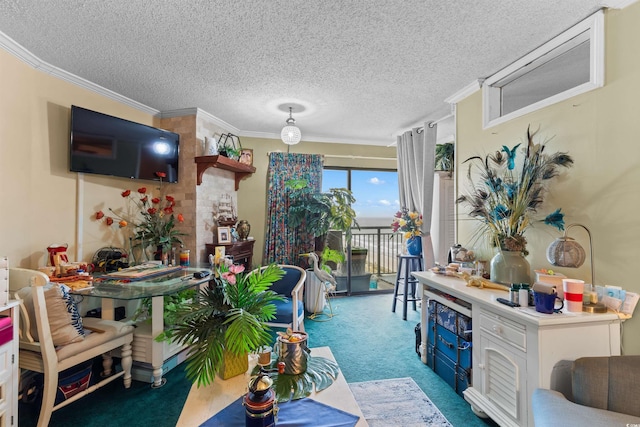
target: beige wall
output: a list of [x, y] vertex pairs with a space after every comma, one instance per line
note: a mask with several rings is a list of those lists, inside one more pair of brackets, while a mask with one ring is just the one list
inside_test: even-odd
[[[103, 246], [128, 247], [128, 233], [114, 225], [108, 228], [93, 219], [97, 210], [118, 209], [124, 207], [120, 193], [125, 189], [135, 190], [141, 186], [151, 187], [151, 181], [138, 181], [87, 174], [83, 176], [68, 171], [70, 107], [76, 105], [137, 122], [178, 131], [181, 135], [180, 183], [171, 186], [168, 192], [176, 197], [179, 210], [185, 214], [183, 229], [191, 234], [186, 240], [187, 246], [194, 246], [196, 260], [204, 259], [204, 244], [212, 242], [210, 211], [217, 192], [230, 192], [238, 201], [238, 213], [241, 219], [248, 219], [252, 226], [252, 234], [256, 239], [255, 264], [261, 263], [264, 241], [267, 159], [267, 152], [287, 149], [279, 140], [242, 138], [243, 148], [254, 148], [255, 174], [242, 182], [238, 193], [233, 193], [233, 173], [212, 168], [205, 173], [203, 185], [195, 187], [195, 165], [192, 160], [205, 136], [226, 131], [207, 123], [207, 115], [158, 120], [151, 115], [37, 70], [5, 51], [0, 49], [0, 145], [0, 195], [2, 202], [0, 213], [0, 254], [9, 256], [11, 266], [35, 268], [46, 264], [46, 247], [54, 243], [69, 244], [68, 252], [70, 260], [90, 261], [94, 253]], [[388, 157], [395, 159], [395, 148], [355, 145], [310, 143], [304, 141], [292, 148], [292, 152]], [[325, 164], [336, 166], [351, 166], [355, 164], [370, 167], [395, 169], [395, 161], [374, 161], [326, 158]]]
[[83, 191], [77, 192], [78, 174], [68, 172], [70, 106], [74, 104], [149, 125], [154, 124], [152, 116], [32, 68], [0, 48], [0, 129], [0, 198], [2, 205], [0, 212], [0, 254], [9, 256], [10, 265], [35, 268], [44, 264], [46, 247], [53, 243], [69, 243], [69, 256], [74, 258], [78, 247], [75, 243], [78, 223], [82, 226], [84, 259], [90, 259], [97, 248], [108, 244], [123, 245], [116, 227], [106, 231], [90, 218], [95, 209], [121, 205], [119, 189], [131, 184], [126, 180], [85, 174]]
[[[545, 214], [560, 206], [565, 214], [566, 223], [581, 223], [590, 228], [593, 236], [596, 283], [602, 285], [619, 285], [630, 291], [640, 292], [640, 284], [637, 280], [636, 247], [640, 241], [640, 223], [637, 218], [640, 210], [640, 123], [637, 104], [640, 94], [640, 57], [637, 53], [637, 42], [640, 38], [640, 3], [621, 11], [609, 11], [606, 15], [606, 83], [604, 87], [488, 129], [482, 130], [481, 92], [477, 92], [457, 105], [457, 155], [458, 160], [457, 181], [459, 186], [465, 182], [466, 168], [458, 162], [474, 155], [482, 155], [500, 149], [503, 144], [510, 147], [523, 140], [528, 124], [534, 129], [540, 128], [539, 137], [554, 138], [547, 144], [549, 152], [566, 151], [574, 158], [575, 164], [552, 183], [541, 214]], [[550, 268], [545, 256], [546, 246], [561, 234], [556, 230], [542, 224], [526, 232], [530, 254], [528, 258], [533, 268]], [[625, 322], [623, 342], [626, 353], [640, 354], [640, 308], [635, 318]], [[460, 207], [458, 226], [460, 244], [473, 246], [473, 230], [477, 223], [464, 214], [464, 208]], [[569, 276], [590, 281], [590, 266], [588, 261], [579, 269], [553, 268]], [[573, 228], [570, 233], [588, 250], [588, 237], [580, 228]]]
[[[251, 234], [256, 240], [254, 247], [254, 264], [261, 264], [263, 260], [266, 208], [268, 153], [278, 151], [286, 151], [286, 145], [278, 140], [251, 138], [241, 138], [243, 148], [249, 148], [254, 150], [254, 165], [256, 169], [256, 173], [241, 182], [238, 194], [238, 211], [239, 219], [247, 219], [251, 225]], [[291, 147], [290, 152], [294, 153], [320, 154], [342, 156], [383, 157], [392, 160], [375, 160], [325, 157], [324, 166], [349, 166], [358, 165], [358, 167], [390, 169], [396, 170], [396, 147], [380, 147], [376, 146], [321, 143], [303, 141]]]

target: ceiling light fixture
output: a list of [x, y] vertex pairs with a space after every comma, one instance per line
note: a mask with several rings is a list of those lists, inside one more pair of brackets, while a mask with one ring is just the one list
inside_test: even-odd
[[301, 138], [301, 133], [299, 128], [295, 124], [295, 120], [292, 116], [292, 107], [288, 107], [290, 112], [289, 117], [286, 121], [287, 125], [282, 129], [281, 134], [281, 138], [284, 143], [288, 145], [294, 145], [300, 142]]

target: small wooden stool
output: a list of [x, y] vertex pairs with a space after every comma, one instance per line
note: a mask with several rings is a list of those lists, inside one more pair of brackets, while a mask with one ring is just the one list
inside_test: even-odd
[[[416, 302], [422, 298], [416, 297], [416, 285], [419, 281], [410, 274], [414, 271], [424, 271], [422, 255], [406, 255], [400, 254], [398, 257], [398, 265], [396, 281], [394, 289], [394, 297], [392, 307], [392, 312], [395, 312], [397, 300], [403, 301], [403, 320], [407, 320], [407, 305], [410, 300], [413, 306], [413, 310], [416, 311]], [[403, 294], [398, 293], [402, 282], [403, 288]]]

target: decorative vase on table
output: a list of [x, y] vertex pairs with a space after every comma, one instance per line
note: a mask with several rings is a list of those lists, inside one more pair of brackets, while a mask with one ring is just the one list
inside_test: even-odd
[[421, 255], [422, 251], [422, 241], [421, 236], [413, 236], [411, 237], [410, 237], [406, 240], [407, 250], [410, 255], [415, 255], [413, 256]]
[[530, 265], [524, 256], [522, 252], [516, 251], [511, 251], [501, 250], [491, 259], [490, 266], [490, 280], [493, 282], [508, 285], [515, 283], [524, 283], [531, 284]]

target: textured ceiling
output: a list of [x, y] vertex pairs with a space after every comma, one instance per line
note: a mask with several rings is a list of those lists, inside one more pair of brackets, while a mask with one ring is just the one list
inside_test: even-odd
[[241, 135], [278, 136], [287, 116], [288, 106], [294, 105], [294, 116], [305, 140], [354, 142], [386, 145], [394, 141], [396, 135], [426, 120], [439, 119], [450, 112], [444, 100], [479, 78], [487, 77], [612, 1], [594, 0], [438, 0], [352, 0], [348, 1], [256, 0], [162, 0], [3, 0], [0, 4], [0, 31], [44, 62], [160, 111], [197, 107], [231, 125], [231, 129]]

